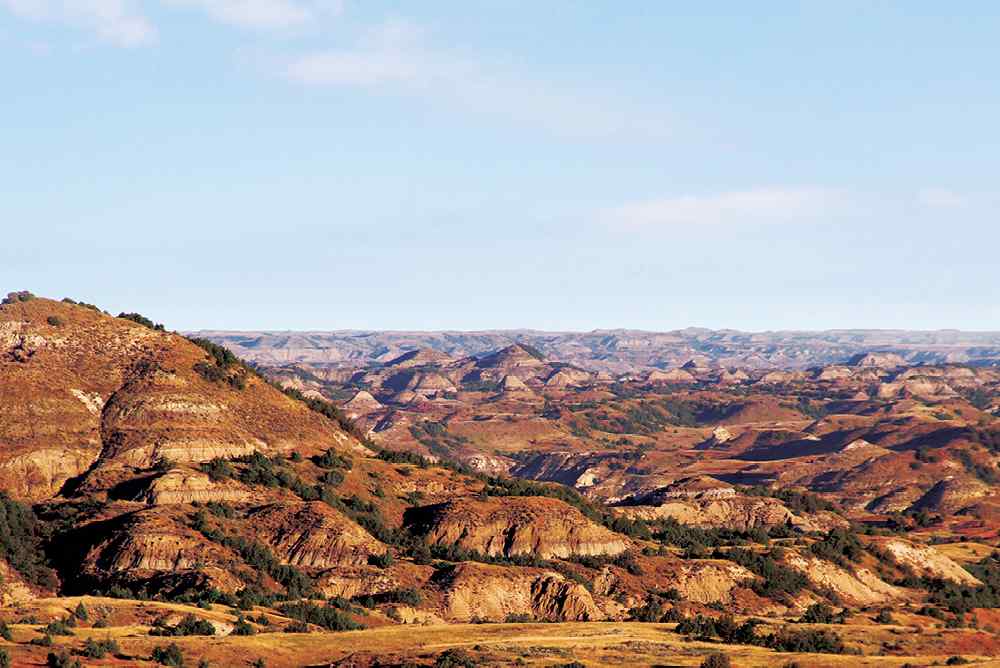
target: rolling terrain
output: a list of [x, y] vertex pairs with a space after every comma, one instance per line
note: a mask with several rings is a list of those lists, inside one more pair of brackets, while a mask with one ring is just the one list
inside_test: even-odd
[[299, 362], [325, 368], [360, 367], [375, 363], [383, 363], [406, 353], [429, 350], [455, 358], [481, 356], [515, 344], [524, 344], [550, 358], [595, 371], [629, 373], [656, 368], [676, 368], [693, 359], [702, 363], [745, 368], [800, 369], [844, 362], [854, 356], [876, 351], [887, 351], [902, 356], [908, 363], [958, 363], [982, 366], [1000, 364], [1000, 332], [857, 330], [750, 332], [689, 328], [668, 332], [652, 332], [621, 329], [584, 332], [548, 332], [533, 330], [510, 330], [421, 332], [349, 330], [326, 332], [255, 332], [203, 331], [193, 334], [223, 344], [248, 362], [270, 366]]
[[615, 361], [598, 368], [554, 356], [542, 345], [507, 342], [472, 354], [421, 348], [347, 366], [313, 363], [250, 364], [212, 340], [175, 334], [137, 314], [113, 316], [87, 304], [12, 292], [0, 307], [0, 654], [19, 665], [178, 665], [345, 666], [604, 665], [699, 665], [713, 654], [726, 654], [736, 666], [828, 666], [928, 664], [960, 657], [985, 664], [1000, 654], [997, 468], [1000, 370], [981, 362], [913, 364], [911, 353], [855, 351], [835, 363], [778, 369], [720, 364], [695, 358], [673, 367], [614, 372]]

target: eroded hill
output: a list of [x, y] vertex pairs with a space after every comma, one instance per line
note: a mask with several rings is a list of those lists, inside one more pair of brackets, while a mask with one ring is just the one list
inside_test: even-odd
[[[505, 665], [516, 660], [548, 666], [553, 655], [600, 666], [658, 655], [692, 657], [720, 649], [759, 663], [805, 652], [911, 657], [923, 654], [996, 655], [999, 645], [986, 628], [1000, 603], [1000, 564], [995, 557], [993, 408], [996, 379], [987, 368], [901, 366], [891, 357], [786, 376], [692, 365], [669, 377], [615, 378], [550, 359], [532, 346], [515, 345], [472, 359], [405, 353], [347, 380], [289, 368], [266, 372], [287, 386], [281, 390], [221, 347], [170, 333], [135, 314], [116, 318], [88, 306], [15, 295], [0, 307], [0, 499], [0, 650], [27, 664], [64, 652], [132, 665], [168, 659], [171, 652], [224, 664], [227, 656], [279, 665], [346, 663], [340, 665]], [[522, 652], [523, 641], [453, 643], [470, 663], [424, 642], [438, 625], [488, 623], [509, 639], [508, 627], [544, 621], [563, 624], [604, 621], [636, 640], [600, 656]], [[338, 642], [309, 640], [349, 631], [377, 642], [368, 653], [350, 656]], [[651, 647], [636, 624], [658, 628], [671, 649]], [[428, 629], [396, 635], [384, 630], [415, 624]], [[888, 629], [899, 622], [915, 630], [898, 639]], [[459, 628], [452, 637], [475, 637], [475, 626]], [[351, 419], [327, 399], [339, 397]], [[211, 644], [188, 636], [214, 636]]]

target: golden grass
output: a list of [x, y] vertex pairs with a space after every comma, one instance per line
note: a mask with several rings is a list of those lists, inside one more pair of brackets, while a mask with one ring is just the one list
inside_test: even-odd
[[[593, 668], [607, 666], [699, 666], [708, 654], [723, 651], [738, 668], [781, 666], [793, 661], [806, 668], [835, 668], [943, 664], [947, 654], [920, 655], [916, 652], [948, 651], [948, 638], [973, 650], [984, 646], [973, 632], [920, 630], [902, 626], [842, 625], [834, 628], [852, 647], [860, 647], [867, 656], [774, 653], [761, 647], [725, 645], [686, 639], [673, 631], [675, 625], [618, 622], [598, 623], [445, 625], [433, 626], [388, 626], [355, 632], [292, 634], [276, 631], [249, 636], [168, 638], [148, 636], [149, 627], [138, 621], [152, 615], [189, 613], [215, 621], [233, 622], [233, 611], [217, 606], [211, 610], [171, 603], [130, 601], [93, 597], [44, 599], [31, 606], [34, 615], [63, 616], [82, 600], [93, 613], [111, 613], [117, 624], [105, 629], [77, 628], [75, 636], [54, 638], [58, 647], [79, 648], [88, 637], [114, 639], [119, 643], [124, 658], [89, 662], [85, 665], [147, 665], [152, 648], [174, 642], [181, 647], [190, 666], [205, 658], [214, 666], [245, 666], [262, 657], [269, 668], [328, 664], [353, 654], [386, 656], [397, 661], [413, 660], [430, 666], [438, 653], [456, 647], [468, 651], [484, 666], [516, 665], [549, 667], [576, 661]], [[37, 625], [13, 625], [14, 643], [0, 642], [18, 665], [43, 665], [49, 649], [25, 644], [38, 635]], [[922, 638], [907, 656], [877, 656], [887, 641]], [[973, 666], [1000, 666], [1000, 661], [981, 658]], [[276, 630], [286, 619], [271, 615]], [[0, 613], [7, 620], [17, 617], [11, 609]]]
[[936, 544], [932, 547], [937, 551], [960, 563], [967, 563], [980, 561], [994, 552], [997, 548], [993, 546], [980, 543], [970, 542], [956, 542], [954, 543], [948, 543]]

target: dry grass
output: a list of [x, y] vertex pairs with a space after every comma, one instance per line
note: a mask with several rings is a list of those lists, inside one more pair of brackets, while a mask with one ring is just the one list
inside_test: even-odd
[[[609, 666], [699, 666], [706, 655], [722, 650], [738, 668], [781, 666], [793, 661], [806, 668], [866, 666], [939, 665], [959, 647], [965, 648], [969, 660], [979, 647], [986, 651], [985, 635], [968, 630], [917, 633], [915, 628], [855, 624], [834, 627], [852, 647], [860, 648], [866, 656], [775, 653], [759, 647], [723, 645], [686, 639], [675, 633], [671, 624], [611, 623], [504, 624], [419, 626], [388, 626], [355, 632], [291, 634], [276, 631], [288, 620], [271, 614], [273, 631], [252, 636], [164, 638], [148, 636], [148, 621], [152, 616], [191, 613], [210, 620], [233, 622], [233, 611], [217, 606], [210, 610], [170, 603], [129, 601], [91, 597], [40, 600], [29, 608], [0, 611], [0, 617], [10, 620], [24, 614], [36, 614], [41, 621], [64, 616], [82, 600], [93, 615], [107, 615], [113, 626], [95, 630], [86, 625], [77, 628], [74, 637], [55, 637], [56, 646], [78, 649], [88, 637], [116, 639], [122, 650], [120, 657], [84, 662], [89, 666], [152, 665], [147, 660], [154, 647], [175, 641], [182, 649], [190, 666], [205, 658], [214, 666], [247, 666], [262, 657], [270, 668], [325, 665], [354, 654], [361, 660], [377, 655], [392, 661], [412, 661], [428, 665], [443, 651], [456, 647], [467, 651], [483, 666], [517, 665], [550, 667], [576, 661], [590, 667]], [[15, 666], [42, 666], [49, 649], [27, 645], [29, 639], [40, 637], [36, 625], [13, 625], [14, 643], [0, 643], [12, 656]], [[902, 643], [898, 656], [877, 656], [888, 640]], [[981, 658], [970, 666], [1000, 666], [1000, 661]]]

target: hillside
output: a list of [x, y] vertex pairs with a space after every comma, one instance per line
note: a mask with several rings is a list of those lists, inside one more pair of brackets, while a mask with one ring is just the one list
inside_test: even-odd
[[356, 368], [389, 361], [418, 350], [430, 350], [453, 358], [480, 357], [514, 344], [525, 344], [549, 357], [596, 372], [635, 373], [653, 368], [677, 368], [696, 358], [715, 366], [750, 368], [800, 369], [846, 362], [872, 353], [897, 355], [907, 363], [997, 365], [1000, 361], [1000, 332], [857, 330], [751, 332], [689, 328], [667, 332], [652, 332], [620, 329], [573, 333], [520, 330], [413, 332], [401, 331], [257, 332], [202, 331], [194, 334], [227, 346], [244, 359], [268, 366], [301, 363], [324, 368]]
[[[229, 666], [227, 656], [274, 665], [468, 665], [551, 664], [552, 657], [596, 665], [678, 656], [688, 663], [719, 647], [757, 663], [815, 651], [836, 662], [860, 651], [886, 656], [1000, 655], [995, 637], [972, 626], [990, 623], [1000, 602], [1000, 564], [989, 549], [997, 542], [994, 432], [995, 371], [970, 367], [881, 367], [868, 358], [780, 381], [761, 371], [688, 366], [688, 377], [615, 379], [551, 358], [530, 344], [506, 345], [487, 355], [459, 357], [422, 352], [394, 356], [347, 379], [283, 368], [259, 372], [217, 345], [172, 333], [136, 314], [114, 317], [91, 306], [14, 294], [0, 308], [0, 651], [21, 666], [59, 660], [60, 651], [121, 666], [168, 661], [165, 651]], [[525, 646], [527, 636], [547, 637], [551, 623], [580, 645], [579, 623], [599, 621], [635, 644], [603, 649], [603, 658]], [[448, 643], [427, 647], [440, 626], [455, 628]], [[482, 644], [477, 624], [489, 624], [501, 642]], [[667, 646], [650, 647], [643, 625], [659, 630]], [[357, 417], [353, 424], [326, 396], [335, 394]], [[896, 639], [889, 626], [902, 622], [919, 631]], [[355, 638], [366, 650], [350, 655], [345, 638]], [[423, 628], [397, 636], [391, 629], [410, 623]], [[845, 400], [866, 387], [866, 399]]]

